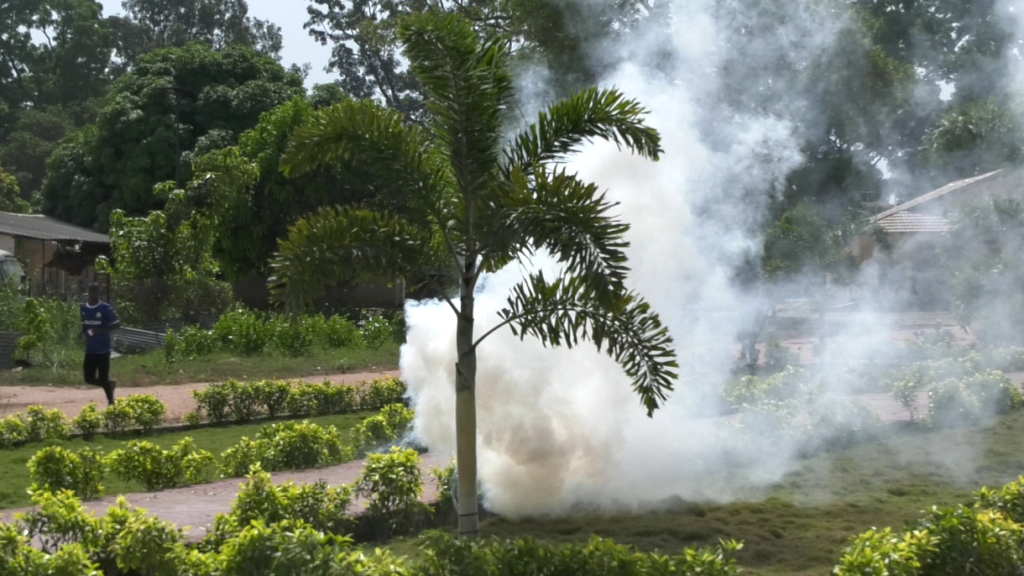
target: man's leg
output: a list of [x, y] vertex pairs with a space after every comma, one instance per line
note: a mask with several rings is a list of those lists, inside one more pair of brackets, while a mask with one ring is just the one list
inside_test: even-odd
[[111, 355], [109, 352], [105, 354], [99, 355], [97, 360], [99, 376], [99, 382], [103, 387], [110, 405], [114, 405], [114, 394], [115, 384], [109, 379], [110, 359]]
[[97, 360], [96, 355], [87, 353], [84, 357], [83, 368], [84, 376], [84, 380], [87, 384], [101, 386], [101, 385], [97, 378], [97, 373], [99, 366]]

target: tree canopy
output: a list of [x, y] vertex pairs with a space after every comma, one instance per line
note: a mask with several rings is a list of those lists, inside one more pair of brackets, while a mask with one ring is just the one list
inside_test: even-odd
[[43, 190], [43, 212], [82, 226], [106, 228], [109, 213], [117, 208], [131, 215], [140, 215], [163, 206], [164, 200], [152, 192], [155, 185], [168, 179], [182, 186], [191, 177], [191, 160], [198, 155], [235, 144], [240, 133], [258, 124], [260, 115], [303, 92], [301, 77], [287, 71], [271, 59], [243, 46], [230, 46], [219, 52], [204, 44], [196, 43], [184, 47], [158, 50], [142, 57], [134, 70], [116, 81], [96, 122], [66, 138], [50, 158]]

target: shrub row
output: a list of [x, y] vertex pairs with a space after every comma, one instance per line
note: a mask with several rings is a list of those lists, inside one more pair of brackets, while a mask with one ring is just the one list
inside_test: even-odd
[[77, 417], [69, 420], [60, 409], [46, 409], [40, 406], [29, 406], [24, 413], [19, 413], [0, 419], [0, 448], [8, 448], [30, 442], [58, 442], [66, 440], [74, 430], [88, 439], [102, 430], [112, 434], [122, 433], [130, 428], [148, 432], [163, 422], [167, 407], [152, 395], [132, 395], [116, 399], [114, 405], [100, 411], [96, 402], [85, 406]]
[[[35, 493], [33, 497], [38, 509], [18, 516], [17, 524], [0, 524], [0, 576], [76, 576], [90, 574], [134, 574], [138, 576], [423, 576], [495, 574], [528, 574], [532, 576], [731, 576], [738, 573], [732, 556], [741, 545], [729, 541], [715, 547], [686, 549], [673, 556], [645, 553], [597, 537], [584, 544], [549, 544], [529, 540], [460, 540], [442, 532], [426, 532], [423, 553], [411, 561], [377, 549], [372, 554], [355, 549], [351, 538], [327, 532], [312, 507], [331, 501], [335, 507], [343, 505], [345, 495], [318, 488], [268, 487], [257, 473], [250, 481], [246, 504], [237, 503], [231, 513], [239, 525], [232, 524], [230, 535], [206, 539], [198, 548], [185, 545], [183, 532], [173, 525], [147, 515], [145, 510], [132, 507], [122, 498], [101, 518], [86, 512], [71, 493]], [[300, 519], [285, 519], [275, 522], [259, 507], [265, 504], [279, 516], [286, 510]], [[42, 543], [41, 550], [29, 545], [33, 538]], [[220, 520], [220, 526], [228, 526], [228, 520]]]
[[342, 316], [326, 317], [322, 315], [289, 316], [280, 314], [271, 314], [240, 308], [223, 315], [210, 331], [189, 325], [178, 332], [168, 330], [164, 350], [168, 362], [199, 359], [220, 350], [251, 356], [263, 353], [269, 349], [294, 357], [305, 356], [315, 347], [330, 349], [345, 348], [379, 348], [386, 343], [396, 341], [400, 325], [381, 316], [372, 316], [357, 324]]
[[258, 464], [266, 471], [292, 470], [313, 468], [339, 464], [356, 458], [372, 450], [401, 437], [411, 424], [414, 414], [412, 410], [400, 404], [383, 407], [380, 414], [365, 419], [350, 432], [349, 441], [345, 441], [335, 426], [323, 427], [307, 422], [290, 422], [278, 423], [263, 427], [254, 439], [242, 438], [240, 442], [223, 453], [221, 459], [221, 475], [225, 477], [240, 477], [248, 473], [251, 467]]
[[263, 427], [254, 440], [245, 438], [222, 454], [219, 469], [212, 454], [196, 449], [191, 438], [186, 438], [167, 450], [147, 441], [134, 440], [105, 456], [89, 448], [74, 452], [59, 446], [43, 447], [28, 463], [33, 484], [31, 489], [52, 491], [69, 490], [85, 500], [103, 494], [102, 480], [109, 471], [126, 482], [137, 482], [150, 491], [197, 484], [212, 479], [216, 473], [225, 478], [245, 476], [255, 465], [266, 471], [306, 469], [344, 463], [403, 436], [412, 421], [414, 411], [400, 404], [385, 407], [380, 414], [366, 419], [353, 429], [347, 443], [335, 427], [323, 427], [307, 422], [284, 422]]
[[285, 381], [266, 380], [253, 382], [241, 382], [233, 380], [224, 383], [212, 384], [203, 389], [191, 392], [197, 403], [197, 409], [187, 416], [186, 420], [193, 423], [208, 421], [217, 424], [229, 422], [246, 422], [261, 417], [276, 417], [288, 414], [297, 417], [343, 414], [364, 410], [378, 410], [388, 405], [403, 402], [407, 386], [398, 378], [381, 378], [361, 387], [325, 382], [319, 384], [302, 382], [295, 385]]
[[928, 411], [923, 420], [930, 425], [940, 427], [953, 427], [977, 423], [1017, 408], [1024, 407], [1024, 398], [1003, 373], [997, 370], [983, 370], [984, 363], [979, 355], [973, 353], [960, 358], [914, 363], [892, 371], [889, 376], [892, 396], [908, 411], [913, 421], [919, 418], [917, 402], [921, 394], [927, 392]]
[[1019, 574], [1024, 559], [1024, 477], [997, 490], [985, 489], [978, 492], [972, 505], [941, 509], [933, 507], [923, 519], [904, 530], [873, 529], [856, 536], [842, 554], [840, 561], [833, 572], [834, 576], [905, 576], [983, 574]]

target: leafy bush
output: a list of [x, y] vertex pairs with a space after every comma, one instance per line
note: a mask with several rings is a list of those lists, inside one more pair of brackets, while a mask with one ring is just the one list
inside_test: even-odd
[[426, 558], [409, 571], [420, 576], [487, 574], [535, 574], [577, 576], [630, 576], [653, 575], [704, 576], [731, 576], [738, 573], [733, 556], [743, 545], [734, 541], [723, 541], [716, 547], [688, 548], [673, 556], [641, 552], [634, 547], [621, 545], [594, 536], [588, 543], [557, 544], [538, 542], [531, 539], [501, 540], [460, 539], [442, 532], [430, 532], [425, 535]]
[[82, 344], [75, 338], [81, 325], [78, 305], [74, 302], [50, 298], [28, 298], [21, 307], [17, 329], [23, 333], [17, 343], [15, 355], [19, 358], [43, 364], [55, 371], [67, 367], [78, 361]]
[[395, 331], [393, 326], [387, 319], [382, 316], [373, 316], [364, 323], [362, 330], [364, 340], [367, 347], [371, 349], [378, 349], [387, 343], [395, 341]]
[[319, 467], [339, 463], [349, 458], [349, 452], [342, 443], [340, 434], [334, 426], [322, 427], [304, 420], [302, 423], [288, 422], [275, 424], [262, 428], [256, 437], [271, 442], [273, 470], [294, 470]]
[[288, 400], [288, 410], [292, 415], [303, 416], [341, 414], [352, 412], [361, 407], [358, 398], [358, 392], [354, 387], [346, 385], [335, 385], [329, 382], [321, 383], [301, 383], [292, 390]]
[[292, 392], [292, 387], [290, 383], [283, 381], [263, 380], [252, 385], [255, 389], [259, 404], [267, 415], [271, 417], [276, 417], [282, 414], [285, 410]]
[[231, 478], [243, 477], [254, 467], [263, 467], [264, 469], [275, 470], [272, 460], [271, 443], [263, 439], [250, 440], [244, 436], [238, 443], [222, 453], [219, 472], [222, 477]]
[[12, 415], [0, 419], [0, 448], [10, 448], [28, 441], [29, 433], [28, 427], [19, 415]]
[[986, 355], [987, 364], [993, 369], [999, 370], [1005, 372], [1011, 372], [1024, 371], [1024, 348], [1010, 347], [991, 349]]
[[414, 417], [414, 412], [402, 404], [394, 404], [384, 408], [379, 415], [369, 417], [365, 419], [351, 431], [351, 445], [357, 453], [364, 453], [372, 450], [384, 444], [397, 439], [406, 432]]
[[194, 360], [207, 357], [218, 349], [218, 341], [213, 332], [205, 330], [197, 326], [188, 325], [182, 328], [179, 333], [169, 329], [165, 339], [164, 352], [168, 362], [171, 363], [180, 360]]
[[133, 514], [116, 536], [112, 548], [119, 570], [126, 573], [144, 574], [148, 576], [180, 576], [178, 556], [182, 553], [179, 547], [184, 539], [182, 531], [171, 524], [144, 514]]
[[87, 439], [94, 437], [100, 430], [103, 426], [104, 421], [103, 416], [99, 410], [97, 403], [93, 402], [83, 407], [78, 416], [72, 419], [71, 424], [73, 429]]
[[422, 474], [420, 470], [421, 458], [415, 450], [393, 447], [389, 454], [371, 454], [362, 473], [356, 482], [356, 494], [367, 499], [367, 512], [374, 521], [382, 538], [386, 538], [397, 529], [408, 524], [407, 520], [413, 512], [424, 506], [420, 501], [423, 490]]
[[345, 533], [352, 523], [346, 513], [352, 499], [352, 490], [347, 486], [332, 488], [322, 481], [313, 484], [297, 485], [289, 482], [275, 487], [269, 474], [256, 465], [248, 476], [248, 480], [242, 487], [229, 514], [218, 515], [214, 531], [218, 538], [222, 539], [232, 534], [236, 534], [257, 519], [269, 525], [289, 519], [303, 521], [319, 531], [333, 533]]
[[63, 490], [71, 490], [79, 499], [91, 499], [102, 495], [103, 487], [101, 483], [105, 472], [105, 464], [102, 455], [88, 448], [81, 449], [77, 454], [59, 446], [45, 447], [35, 454], [28, 462], [32, 483], [31, 491], [36, 492], [42, 491], [57, 492]]
[[307, 354], [315, 343], [316, 320], [312, 321], [307, 317], [294, 317], [278, 316], [271, 322], [272, 339], [274, 347], [289, 357], [300, 357]]
[[341, 316], [334, 315], [325, 320], [322, 326], [319, 339], [322, 345], [329, 348], [363, 348], [366, 344], [363, 334], [356, 324]]
[[163, 418], [166, 413], [166, 405], [152, 395], [129, 395], [131, 396], [116, 399], [115, 404], [120, 403], [124, 405], [131, 416], [132, 422], [142, 433], [149, 433], [163, 422]]
[[262, 415], [264, 406], [258, 390], [256, 386], [249, 384], [231, 380], [226, 386], [229, 397], [229, 408], [233, 420], [239, 422], [247, 422]]
[[1003, 374], [997, 371], [981, 372], [962, 380], [950, 379], [940, 383], [929, 391], [929, 420], [933, 425], [941, 427], [952, 427], [973, 424], [1006, 412], [1021, 405], [1020, 394]]
[[238, 308], [221, 316], [213, 328], [213, 334], [219, 343], [226, 349], [244, 355], [255, 355], [263, 352], [274, 337], [270, 325], [262, 314], [242, 308]]
[[272, 525], [257, 520], [243, 529], [239, 534], [225, 543], [220, 553], [220, 576], [314, 576], [326, 574], [361, 574], [368, 573], [350, 568], [345, 570], [339, 569], [339, 564], [349, 564], [357, 560], [344, 553], [350, 546], [351, 540], [347, 538], [324, 534], [303, 522], [288, 520]]
[[760, 378], [756, 376], [746, 376], [735, 382], [725, 391], [726, 401], [735, 406], [753, 405], [767, 400], [778, 401], [784, 401], [793, 399], [806, 395], [808, 391], [806, 378], [801, 369], [788, 366], [783, 370], [767, 378]]
[[63, 490], [56, 492], [42, 491], [30, 493], [34, 508], [30, 512], [14, 514], [28, 540], [37, 540], [42, 550], [48, 553], [70, 544], [82, 544], [91, 549], [95, 547], [100, 536], [100, 526], [96, 519], [82, 507], [81, 500], [71, 490]]
[[129, 407], [118, 398], [113, 406], [108, 406], [102, 413], [105, 431], [109, 434], [121, 434], [130, 428], [134, 422], [134, 415], [130, 412]]
[[917, 417], [917, 401], [921, 392], [934, 381], [935, 377], [931, 367], [926, 363], [915, 363], [895, 371], [890, 376], [892, 394], [899, 404], [907, 410], [912, 421]]
[[359, 397], [359, 408], [362, 410], [378, 410], [390, 404], [399, 403], [403, 403], [405, 394], [407, 389], [405, 383], [397, 378], [381, 378], [373, 381], [370, 386], [362, 390]]
[[160, 490], [180, 486], [192, 485], [208, 479], [215, 459], [209, 452], [196, 449], [191, 438], [185, 438], [169, 450], [165, 450], [147, 441], [130, 441], [123, 448], [116, 450], [109, 455], [108, 459], [111, 470], [125, 481], [141, 483], [147, 490]]
[[41, 406], [29, 406], [23, 416], [27, 431], [27, 441], [33, 442], [52, 441], [65, 441], [70, 435], [70, 427], [63, 412], [58, 409], [47, 409]]
[[352, 449], [342, 443], [340, 434], [334, 426], [324, 428], [306, 421], [277, 423], [263, 427], [254, 440], [243, 438], [239, 443], [225, 451], [221, 457], [221, 474], [226, 477], [239, 477], [247, 475], [255, 464], [268, 471], [307, 469], [341, 463], [354, 457]]
[[197, 407], [195, 412], [196, 420], [206, 419], [216, 424], [224, 423], [230, 420], [231, 398], [231, 388], [229, 383], [216, 383], [208, 385], [206, 388], [193, 390], [192, 395], [196, 401]]
[[960, 576], [964, 574], [1013, 574], [1024, 562], [1024, 549], [1022, 545], [1023, 528], [998, 511], [959, 506], [942, 510], [934, 509], [918, 526], [934, 538], [931, 548], [923, 550], [918, 554], [922, 573], [940, 576]]

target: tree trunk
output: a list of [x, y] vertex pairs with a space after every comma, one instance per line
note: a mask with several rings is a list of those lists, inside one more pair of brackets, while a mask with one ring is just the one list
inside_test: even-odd
[[475, 537], [479, 535], [479, 516], [477, 502], [476, 410], [475, 403], [476, 363], [476, 352], [473, 346], [474, 316], [474, 283], [471, 270], [463, 280], [461, 290], [461, 312], [458, 316], [457, 325], [457, 345], [458, 359], [456, 367], [456, 415], [458, 498], [459, 536], [464, 537]]

